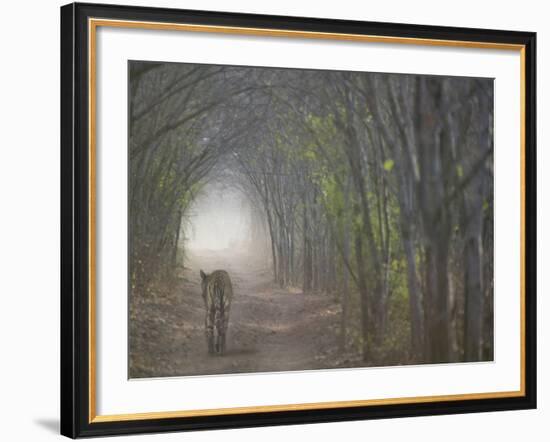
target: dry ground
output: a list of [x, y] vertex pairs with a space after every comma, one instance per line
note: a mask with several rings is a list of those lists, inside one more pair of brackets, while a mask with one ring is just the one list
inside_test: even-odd
[[[298, 289], [279, 289], [271, 281], [271, 273], [267, 266], [248, 257], [231, 255], [223, 252], [201, 251], [189, 256], [185, 268], [172, 286], [155, 290], [148, 296], [137, 299], [133, 297], [130, 308], [130, 349], [129, 372], [131, 378], [299, 370], [339, 367], [344, 363], [350, 367], [350, 361], [343, 361], [338, 351], [340, 308], [334, 296], [322, 294], [304, 294]], [[204, 306], [200, 291], [199, 268], [208, 273], [216, 269], [226, 269], [232, 278], [234, 293], [227, 335], [227, 352], [222, 356], [208, 355], [204, 330]]]

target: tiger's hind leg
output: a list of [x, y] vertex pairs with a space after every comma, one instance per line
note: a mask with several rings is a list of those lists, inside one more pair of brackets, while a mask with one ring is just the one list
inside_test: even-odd
[[214, 322], [215, 342], [215, 354], [222, 354], [222, 338], [223, 330], [222, 328], [223, 324], [223, 318], [222, 314], [219, 309], [216, 309]]
[[223, 354], [225, 353], [225, 347], [226, 337], [225, 330], [220, 336], [220, 354], [224, 355]]
[[215, 349], [215, 353], [219, 355], [223, 355], [225, 348], [225, 332], [224, 334], [222, 330], [217, 330], [217, 332], [215, 338], [215, 343], [214, 347]]
[[215, 354], [214, 329], [214, 319], [215, 313], [212, 309], [209, 311], [207, 311], [205, 321], [205, 327], [208, 350], [208, 354]]
[[222, 318], [221, 319], [220, 330], [219, 335], [220, 333], [220, 354], [224, 354], [226, 349], [226, 335], [228, 324], [228, 312], [225, 311]]

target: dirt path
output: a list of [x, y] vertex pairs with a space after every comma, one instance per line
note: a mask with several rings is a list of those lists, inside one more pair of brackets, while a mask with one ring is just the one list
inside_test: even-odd
[[[340, 312], [339, 306], [334, 297], [320, 294], [304, 294], [298, 289], [279, 290], [271, 282], [271, 272], [264, 265], [244, 256], [235, 257], [226, 253], [202, 251], [191, 256], [187, 266], [175, 286], [161, 293], [153, 293], [146, 300], [131, 306], [130, 336], [130, 377], [153, 377], [231, 373], [278, 371], [330, 368], [339, 365], [336, 359]], [[200, 292], [199, 268], [208, 273], [216, 269], [226, 269], [232, 278], [234, 294], [227, 337], [227, 352], [222, 356], [212, 356], [208, 354], [204, 332], [204, 307]]]

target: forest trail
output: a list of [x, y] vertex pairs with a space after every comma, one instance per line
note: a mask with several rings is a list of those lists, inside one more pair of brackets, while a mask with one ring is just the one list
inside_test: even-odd
[[[202, 251], [189, 254], [185, 269], [181, 271], [176, 283], [170, 288], [159, 293], [152, 293], [130, 309], [131, 318], [130, 341], [131, 348], [130, 363], [130, 378], [283, 371], [338, 367], [343, 362], [338, 353], [338, 341], [341, 313], [338, 301], [334, 296], [319, 293], [303, 294], [300, 288], [279, 289], [272, 281], [272, 273], [267, 265], [244, 255], [236, 256], [228, 251]], [[228, 327], [226, 353], [222, 356], [208, 354], [204, 329], [205, 311], [200, 288], [200, 268], [208, 273], [217, 269], [226, 269], [232, 280], [234, 293]]]

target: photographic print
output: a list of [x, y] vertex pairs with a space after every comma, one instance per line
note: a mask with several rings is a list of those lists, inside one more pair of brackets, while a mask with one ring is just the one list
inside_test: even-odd
[[71, 438], [173, 431], [185, 431], [527, 409], [536, 408], [536, 33], [528, 32], [126, 6], [75, 3], [61, 7], [61, 434]]
[[493, 361], [493, 78], [481, 78], [136, 61], [128, 61], [128, 139], [129, 378], [139, 378]]

